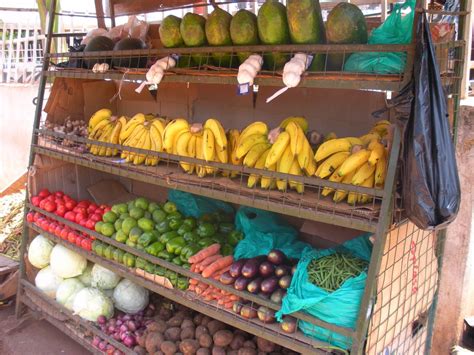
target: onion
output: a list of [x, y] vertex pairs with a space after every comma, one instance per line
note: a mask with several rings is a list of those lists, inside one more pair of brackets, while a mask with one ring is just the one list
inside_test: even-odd
[[146, 326], [152, 323], [154, 323], [154, 320], [152, 319], [147, 319], [149, 320], [145, 320], [144, 325]]
[[100, 324], [105, 324], [107, 321], [106, 317], [103, 315], [101, 315], [97, 317], [97, 322]]
[[100, 350], [105, 351], [107, 346], [107, 343], [105, 341], [101, 341], [98, 346]]
[[125, 321], [131, 320], [131, 315], [127, 314], [123, 316], [122, 320]]
[[136, 344], [136, 340], [134, 336], [130, 335], [127, 335], [123, 340], [124, 345], [126, 345], [128, 347], [132, 347]]
[[123, 354], [120, 350], [116, 349], [113, 353], [112, 355], [123, 355]]
[[93, 338], [92, 345], [96, 347], [98, 346], [101, 340], [100, 339], [98, 336], [94, 336]]
[[121, 320], [117, 320], [115, 324], [117, 326], [121, 326], [123, 323], [123, 321]]
[[128, 325], [122, 324], [119, 329], [120, 329], [120, 331], [124, 332], [129, 330], [127, 326]]
[[120, 337], [123, 342], [125, 338], [130, 335], [130, 332], [126, 331], [122, 332], [120, 332]]
[[137, 326], [135, 322], [133, 321], [128, 321], [126, 325], [128, 328], [128, 330], [132, 331], [132, 332], [136, 330], [137, 328]]
[[119, 341], [120, 339], [121, 341], [120, 332], [115, 332], [114, 334], [113, 332], [113, 337], [114, 339]]
[[112, 325], [109, 325], [107, 329], [107, 330], [109, 333], [113, 333], [116, 329], [116, 327]]

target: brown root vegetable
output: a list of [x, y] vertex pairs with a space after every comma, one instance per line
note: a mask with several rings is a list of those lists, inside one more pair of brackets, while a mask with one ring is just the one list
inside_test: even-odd
[[243, 347], [251, 348], [255, 349], [257, 348], [254, 341], [250, 340], [248, 340], [244, 342]]
[[195, 327], [194, 322], [190, 319], [184, 319], [181, 324], [181, 328], [184, 329], [184, 328], [193, 327], [193, 328]]
[[193, 324], [194, 322], [195, 326], [197, 326], [201, 325], [202, 321], [204, 317], [204, 315], [200, 313], [198, 313], [198, 314], [194, 316], [193, 320]]
[[204, 333], [200, 335], [199, 339], [198, 337], [199, 345], [204, 348], [211, 348], [211, 347], [213, 344], [213, 339], [210, 334]]
[[147, 326], [147, 330], [153, 332], [157, 332], [164, 333], [164, 332], [168, 327], [165, 321], [161, 320], [157, 320], [150, 323]]
[[226, 352], [224, 348], [216, 346], [215, 345], [212, 349], [212, 355], [226, 355]]
[[204, 316], [201, 321], [201, 325], [206, 326], [210, 323], [209, 322], [213, 321], [213, 319], [207, 316]]
[[145, 347], [148, 353], [153, 353], [159, 350], [164, 340], [164, 338], [162, 334], [158, 332], [148, 332], [145, 342]]
[[187, 339], [183, 341], [182, 341], [179, 347], [180, 350], [183, 354], [188, 355], [192, 355], [196, 354], [197, 350], [199, 349], [199, 345], [197, 341], [193, 339]]
[[192, 327], [182, 328], [180, 336], [180, 338], [182, 341], [188, 339], [193, 339], [195, 334], [195, 329], [193, 325]]
[[134, 347], [133, 350], [137, 355], [146, 355], [147, 353], [147, 351], [142, 347], [137, 345], [137, 346]]
[[227, 351], [227, 355], [238, 355], [238, 350], [230, 350], [232, 351]]
[[175, 342], [179, 340], [180, 338], [181, 328], [177, 327], [171, 327], [164, 332], [164, 336], [166, 340], [174, 341]]
[[160, 350], [156, 352], [152, 355], [164, 355], [164, 353]]
[[286, 316], [285, 316], [280, 324], [281, 329], [286, 333], [291, 334], [296, 332], [297, 324], [296, 319], [292, 317]]
[[257, 317], [257, 310], [256, 310], [250, 305], [245, 305], [241, 308], [240, 315], [243, 317], [247, 319], [252, 319]]
[[158, 313], [158, 318], [165, 321], [169, 320], [173, 315], [172, 311], [169, 309], [161, 307]]
[[139, 335], [136, 337], [137, 343], [139, 346], [144, 347], [146, 346], [146, 340], [148, 333], [148, 331], [145, 331], [143, 334]]
[[275, 345], [274, 343], [262, 338], [258, 337], [257, 338], [256, 343], [257, 341], [257, 347], [260, 351], [265, 352], [267, 353], [272, 352], [275, 350]]
[[253, 348], [245, 347], [240, 349], [239, 348], [238, 355], [257, 355], [257, 350]]
[[211, 353], [210, 349], [206, 348], [200, 348], [196, 353], [196, 355], [211, 355]]
[[213, 336], [214, 345], [225, 348], [226, 347], [232, 342], [233, 338], [233, 333], [229, 330], [218, 330]]
[[183, 321], [184, 317], [180, 316], [181, 315], [178, 315], [174, 316], [167, 321], [167, 325], [170, 327], [179, 327]]
[[178, 349], [175, 343], [171, 341], [164, 341], [161, 345], [160, 350], [166, 355], [172, 355], [176, 353]]
[[198, 325], [195, 330], [195, 339], [199, 339], [199, 337], [203, 334], [209, 334], [207, 327], [200, 325]]
[[226, 329], [226, 325], [223, 323], [217, 320], [211, 320], [207, 325], [209, 332], [212, 336], [218, 331], [221, 330]]
[[240, 334], [238, 334], [234, 333], [233, 339], [229, 346], [233, 350], [238, 350], [243, 347], [243, 345], [245, 342], [245, 338]]

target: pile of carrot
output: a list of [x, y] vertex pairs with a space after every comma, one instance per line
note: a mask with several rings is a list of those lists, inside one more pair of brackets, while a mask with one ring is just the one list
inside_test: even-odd
[[[220, 248], [220, 244], [216, 243], [206, 248], [189, 258], [189, 262], [191, 265], [190, 270], [200, 274], [206, 278], [211, 278], [218, 280], [223, 273], [229, 270], [233, 262], [233, 256], [223, 256], [219, 254]], [[228, 292], [202, 282], [196, 279], [190, 279], [190, 284], [188, 290], [192, 291], [201, 297], [206, 301], [217, 301], [218, 305], [221, 305], [228, 309], [232, 308], [234, 302], [239, 300], [239, 297]]]

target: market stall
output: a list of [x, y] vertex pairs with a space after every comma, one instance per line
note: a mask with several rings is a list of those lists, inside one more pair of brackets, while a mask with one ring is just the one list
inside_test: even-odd
[[[145, 316], [149, 291], [258, 337], [257, 345], [232, 344], [237, 336], [229, 329], [218, 329], [209, 344], [196, 333], [201, 323], [194, 323], [196, 334], [188, 335], [182, 323], [180, 332], [148, 331], [146, 341], [159, 341], [163, 353], [205, 354], [275, 352], [295, 351], [301, 353], [422, 353], [429, 342], [439, 271], [438, 258], [442, 237], [433, 231], [423, 231], [408, 220], [400, 195], [400, 151], [408, 143], [402, 122], [407, 116], [397, 99], [387, 101], [387, 92], [402, 92], [416, 75], [413, 70], [420, 44], [420, 24], [427, 23], [425, 12], [413, 2], [395, 4], [385, 22], [366, 13], [374, 3], [324, 3], [294, 0], [281, 3], [269, 0], [253, 11], [241, 9], [232, 15], [214, 2], [207, 19], [191, 11], [182, 16], [164, 15], [159, 28], [131, 16], [127, 24], [88, 32], [81, 45], [67, 53], [50, 53], [54, 15], [50, 19], [49, 34], [38, 100], [42, 104], [47, 79], [55, 78], [47, 104], [37, 106], [29, 174], [26, 226], [22, 246], [22, 261], [18, 313], [24, 305], [40, 313], [94, 352], [127, 353], [150, 351], [138, 341], [146, 329]], [[458, 57], [463, 41], [447, 36], [438, 51], [438, 61], [444, 64], [440, 80], [454, 95], [459, 89]], [[158, 9], [133, 2], [111, 1], [110, 16], [169, 10], [189, 6], [179, 2]], [[450, 97], [452, 122], [456, 112], [458, 96]], [[38, 275], [26, 275], [26, 264], [35, 266]], [[136, 321], [120, 330], [124, 317]], [[83, 281], [90, 267], [93, 281]]]

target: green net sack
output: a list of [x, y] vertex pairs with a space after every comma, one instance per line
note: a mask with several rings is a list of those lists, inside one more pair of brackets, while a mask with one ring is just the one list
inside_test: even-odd
[[218, 213], [221, 212], [225, 214], [233, 215], [235, 211], [231, 205], [221, 201], [200, 196], [177, 190], [170, 190], [168, 193], [168, 200], [176, 204], [179, 211], [188, 217], [198, 218], [206, 214]]

